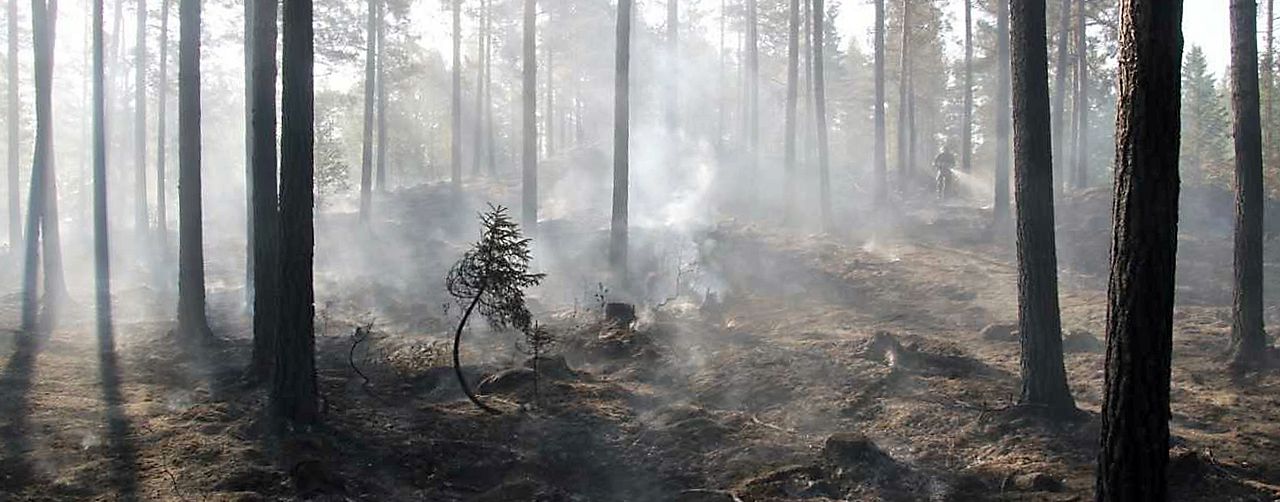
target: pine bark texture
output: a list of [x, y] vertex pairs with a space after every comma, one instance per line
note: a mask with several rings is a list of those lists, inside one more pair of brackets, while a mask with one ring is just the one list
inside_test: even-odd
[[1178, 219], [1180, 120], [1180, 82], [1182, 47], [1182, 2], [1178, 0], [1122, 0], [1120, 4], [1119, 66], [1114, 197], [1114, 226], [1108, 296], [1105, 377], [1106, 394], [1102, 412], [1101, 450], [1098, 458], [1096, 498], [1100, 501], [1166, 500], [1170, 410], [1169, 406], [1175, 261]]
[[631, 20], [632, 10], [631, 0], [619, 0], [617, 18], [615, 64], [614, 142], [612, 209], [609, 260], [615, 279], [625, 288], [627, 281], [629, 178], [629, 93]]
[[211, 336], [206, 315], [205, 286], [202, 223], [201, 164], [200, 52], [201, 42], [201, 0], [180, 0], [179, 90], [179, 289], [178, 321], [180, 334], [196, 338]]
[[1011, 3], [1013, 85], [1014, 164], [1018, 277], [1018, 322], [1021, 345], [1020, 367], [1022, 380], [1020, 404], [1046, 407], [1051, 412], [1065, 413], [1075, 410], [1064, 368], [1058, 293], [1054, 211], [1054, 171], [1050, 122], [1045, 0], [1019, 0]]
[[277, 181], [276, 122], [276, 42], [278, 34], [277, 21], [277, 0], [248, 0], [254, 10], [251, 34], [252, 58], [251, 126], [254, 133], [251, 145], [253, 213], [252, 227], [256, 236], [253, 252], [256, 265], [254, 270], [253, 325], [253, 349], [250, 370], [255, 377], [266, 378], [272, 363], [272, 351], [278, 329], [280, 232]]
[[881, 203], [887, 198], [888, 190], [885, 97], [886, 99], [885, 76], [885, 0], [875, 0], [874, 53], [874, 89], [875, 95], [874, 112], [874, 167], [876, 179], [876, 202]]
[[1239, 369], [1255, 366], [1262, 361], [1267, 342], [1264, 330], [1263, 307], [1263, 214], [1264, 193], [1257, 36], [1257, 8], [1255, 0], [1232, 0], [1230, 5], [1231, 25], [1231, 94], [1233, 113], [1235, 193], [1234, 269], [1231, 348], [1231, 364]]
[[994, 176], [993, 228], [1000, 230], [1007, 224], [1010, 216], [1009, 187], [1010, 154], [1009, 150], [1011, 110], [1010, 84], [1011, 76], [1009, 17], [1009, 2], [997, 0], [997, 55], [996, 59], [997, 69], [995, 100], [995, 128], [996, 162]]
[[821, 208], [821, 223], [824, 230], [829, 231], [834, 230], [831, 211], [828, 128], [826, 107], [824, 67], [824, 27], [825, 9], [823, 0], [813, 0], [812, 14], [813, 18], [812, 42], [814, 71], [813, 81], [815, 101], [815, 114], [817, 130], [819, 172], [819, 201]]

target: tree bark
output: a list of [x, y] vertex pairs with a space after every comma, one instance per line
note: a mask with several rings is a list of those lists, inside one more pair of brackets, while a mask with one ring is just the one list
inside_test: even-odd
[[898, 149], [898, 189], [905, 195], [909, 185], [910, 179], [909, 151], [911, 147], [908, 128], [909, 116], [910, 42], [910, 0], [903, 0], [902, 28], [900, 58], [897, 137]]
[[256, 236], [253, 252], [256, 266], [254, 270], [253, 325], [253, 351], [249, 371], [254, 378], [261, 379], [269, 376], [279, 325], [278, 308], [280, 300], [279, 284], [280, 256], [279, 200], [277, 194], [276, 111], [276, 78], [277, 0], [248, 0], [253, 10], [250, 38], [252, 53], [251, 127], [255, 133], [250, 146], [252, 166], [253, 231]]
[[1064, 415], [1076, 409], [1068, 386], [1063, 359], [1058, 290], [1054, 214], [1054, 166], [1052, 161], [1048, 79], [1045, 0], [1020, 0], [1012, 3], [1011, 20], [1013, 79], [1014, 167], [1016, 210], [1019, 318], [1018, 322], [1021, 345], [1020, 367], [1022, 380], [1020, 404], [1044, 407], [1052, 413]]
[[461, 135], [462, 121], [461, 70], [461, 0], [452, 0], [452, 59], [453, 65], [451, 73], [451, 126], [450, 130], [451, 146], [450, 158], [451, 174], [451, 183], [455, 190], [461, 190], [462, 174], [461, 162], [462, 139]]
[[619, 0], [618, 6], [617, 19], [615, 65], [614, 142], [612, 209], [609, 256], [609, 260], [615, 280], [625, 290], [627, 285], [629, 174], [629, 94], [631, 19], [631, 0]]
[[92, 0], [92, 7], [92, 95], [93, 136], [92, 140], [93, 174], [93, 236], [95, 275], [95, 301], [99, 330], [110, 326], [111, 315], [109, 245], [108, 222], [105, 126], [106, 122], [105, 105], [104, 40], [103, 27], [104, 17], [103, 0]]
[[179, 86], [179, 285], [178, 325], [180, 334], [194, 338], [212, 338], [206, 315], [204, 264], [202, 227], [201, 162], [200, 52], [201, 42], [201, 0], [180, 0]]
[[1056, 40], [1057, 55], [1054, 76], [1052, 128], [1053, 160], [1053, 172], [1054, 178], [1053, 193], [1056, 197], [1061, 194], [1063, 186], [1060, 182], [1066, 178], [1066, 161], [1068, 157], [1065, 147], [1065, 122], [1067, 86], [1067, 75], [1069, 71], [1068, 43], [1069, 39], [1072, 0], [1061, 0], [1058, 18], [1058, 28]]
[[886, 117], [885, 102], [886, 95], [885, 76], [885, 0], [874, 0], [875, 15], [873, 35], [874, 39], [874, 91], [875, 95], [874, 112], [874, 152], [875, 198], [877, 205], [883, 205], [888, 194]]
[[134, 127], [135, 201], [135, 230], [144, 242], [149, 236], [149, 217], [147, 187], [147, 141], [146, 72], [148, 59], [146, 45], [146, 0], [137, 0], [135, 55], [135, 106]]
[[747, 133], [748, 167], [748, 177], [750, 186], [746, 195], [750, 198], [754, 198], [756, 188], [753, 180], [757, 172], [759, 160], [759, 66], [758, 43], [758, 11], [757, 0], [746, 0], [747, 21], [746, 34], [747, 112], [746, 123]]
[[1263, 314], [1263, 168], [1257, 40], [1257, 8], [1255, 0], [1232, 0], [1230, 5], [1231, 17], [1231, 83], [1233, 115], [1235, 188], [1234, 278], [1233, 285], [1232, 332], [1230, 345], [1231, 365], [1237, 369], [1255, 368], [1264, 360], [1266, 341]]
[[472, 174], [474, 178], [480, 175], [485, 156], [484, 151], [484, 139], [486, 112], [484, 111], [486, 91], [487, 50], [486, 46], [489, 10], [487, 0], [480, 0], [479, 28], [477, 39], [477, 74], [474, 112], [472, 160]]
[[361, 220], [368, 222], [371, 215], [373, 172], [373, 155], [374, 105], [376, 85], [376, 53], [378, 49], [375, 31], [377, 20], [377, 4], [380, 0], [367, 0], [367, 11], [364, 89], [362, 143], [361, 159], [360, 216]]
[[387, 104], [384, 62], [385, 58], [385, 40], [386, 22], [384, 16], [384, 3], [380, 0], [375, 1], [376, 10], [375, 14], [376, 20], [375, 29], [376, 65], [375, 74], [376, 95], [375, 99], [377, 120], [376, 125], [375, 174], [375, 187], [380, 193], [384, 193], [388, 190], [387, 181], [387, 132], [386, 112]]
[[1108, 295], [1105, 400], [1102, 412], [1102, 444], [1098, 459], [1096, 499], [1102, 501], [1166, 500], [1170, 410], [1169, 403], [1179, 184], [1180, 97], [1182, 2], [1178, 0], [1124, 0], [1120, 3], [1119, 66], [1114, 198], [1114, 227]]
[[813, 0], [813, 23], [812, 40], [814, 73], [813, 80], [815, 100], [815, 114], [817, 130], [819, 173], [819, 182], [822, 228], [827, 232], [834, 231], [831, 210], [830, 191], [828, 129], [826, 110], [824, 62], [824, 29], [825, 9], [823, 0]]
[[528, 235], [536, 235], [537, 228], [538, 196], [538, 137], [536, 112], [537, 108], [537, 88], [536, 31], [536, 0], [524, 0], [523, 36], [523, 82], [522, 95], [523, 99], [522, 160], [522, 218], [521, 223]]
[[1009, 30], [1009, 2], [997, 1], [997, 76], [995, 98], [996, 128], [995, 132], [996, 158], [994, 182], [993, 228], [998, 232], [1003, 229], [1009, 220], [1009, 184], [1011, 99], [1010, 92], [1011, 68]]
[[974, 102], [973, 95], [973, 69], [972, 58], [973, 54], [972, 11], [973, 0], [965, 0], [964, 11], [965, 32], [964, 39], [964, 91], [962, 121], [961, 162], [960, 170], [967, 173], [972, 171], [973, 106]]
[[1088, 124], [1089, 112], [1088, 89], [1089, 82], [1088, 63], [1088, 49], [1086, 27], [1086, 2], [1082, 0], [1077, 3], [1076, 20], [1077, 56], [1077, 94], [1075, 106], [1078, 123], [1076, 149], [1073, 159], [1075, 163], [1074, 186], [1075, 190], [1084, 190], [1088, 185]]
[[7, 6], [7, 15], [8, 47], [6, 64], [7, 88], [7, 125], [8, 145], [7, 149], [8, 173], [8, 236], [10, 250], [16, 250], [22, 239], [19, 185], [20, 104], [18, 80], [18, 43], [17, 0], [9, 0]]
[[[543, 50], [546, 54], [545, 73], [545, 105], [542, 136], [544, 140], [546, 158], [555, 155], [556, 149], [554, 121], [555, 112], [554, 99], [554, 54], [551, 42], [552, 31], [546, 31], [543, 36]], [[551, 13], [555, 8], [548, 6], [547, 10], [549, 26], [555, 26], [551, 20]]]
[[157, 94], [157, 142], [156, 151], [157, 233], [156, 238], [163, 264], [169, 255], [168, 245], [166, 173], [167, 119], [168, 76], [169, 21], [171, 0], [161, 0], [161, 28], [159, 54], [159, 76]]
[[37, 263], [43, 249], [44, 293], [44, 317], [46, 327], [56, 320], [58, 308], [67, 295], [63, 273], [57, 207], [56, 174], [52, 143], [53, 124], [51, 95], [56, 13], [56, 1], [33, 0], [32, 7], [36, 130], [26, 231], [23, 293], [22, 326], [25, 331], [37, 327]]
[[788, 39], [788, 55], [785, 112], [784, 165], [784, 223], [790, 225], [794, 218], [796, 191], [796, 117], [799, 64], [799, 50], [800, 0], [790, 0]]
[[314, 184], [314, 87], [313, 74], [314, 52], [312, 0], [283, 0], [282, 100], [280, 213], [281, 257], [280, 333], [275, 353], [275, 368], [270, 396], [275, 416], [297, 426], [311, 425], [319, 421], [318, 397], [315, 371], [313, 262], [314, 246], [313, 194]]

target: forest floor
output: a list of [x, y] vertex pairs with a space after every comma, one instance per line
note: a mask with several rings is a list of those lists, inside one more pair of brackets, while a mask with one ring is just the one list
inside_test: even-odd
[[[727, 221], [684, 235], [697, 251], [676, 255], [678, 287], [641, 302], [639, 320], [629, 328], [603, 322], [599, 307], [612, 294], [581, 277], [561, 281], [562, 291], [533, 291], [536, 315], [561, 338], [553, 357], [542, 360], [538, 393], [510, 334], [489, 332], [477, 321], [464, 342], [465, 372], [501, 414], [485, 414], [463, 399], [449, 365], [447, 338], [457, 313], [440, 291], [444, 273], [475, 233], [467, 222], [429, 217], [451, 210], [437, 186], [391, 194], [376, 231], [359, 231], [354, 214], [326, 213], [318, 224], [316, 340], [325, 425], [280, 444], [263, 431], [264, 390], [243, 384], [239, 367], [248, 359], [250, 323], [242, 308], [234, 242], [210, 250], [209, 281], [211, 321], [220, 342], [195, 350], [175, 341], [164, 313], [171, 295], [142, 287], [119, 289], [113, 341], [104, 351], [84, 302], [70, 306], [53, 332], [31, 337], [16, 332], [18, 295], [0, 297], [0, 500], [272, 500], [299, 497], [326, 500], [636, 501], [895, 500], [1090, 500], [1102, 398], [1106, 231], [1093, 212], [1111, 207], [1087, 192], [1065, 207], [1059, 233], [1071, 246], [1063, 255], [1061, 299], [1070, 385], [1082, 413], [1070, 420], [1050, 420], [1014, 404], [1018, 390], [1015, 274], [1010, 246], [992, 244], [984, 229], [990, 211], [960, 205], [903, 207], [893, 224], [832, 237]], [[1230, 278], [1230, 251], [1208, 251], [1231, 241], [1189, 233], [1183, 237], [1173, 376], [1171, 495], [1178, 500], [1280, 500], [1280, 373], [1274, 370], [1240, 377], [1226, 375], [1221, 357], [1230, 324], [1222, 283]], [[604, 227], [547, 222], [542, 231], [599, 243]], [[1275, 301], [1268, 301], [1268, 325], [1280, 323]], [[1269, 255], [1268, 276], [1274, 280], [1280, 259]], [[372, 326], [367, 338], [352, 338], [360, 326]], [[648, 283], [673, 279], [651, 272]]]

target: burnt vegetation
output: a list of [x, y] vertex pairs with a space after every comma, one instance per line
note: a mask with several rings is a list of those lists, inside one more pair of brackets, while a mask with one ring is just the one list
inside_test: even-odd
[[6, 0], [4, 216], [0, 233], [0, 500], [317, 500], [789, 502], [835, 500], [1280, 500], [1279, 246], [1280, 152], [1273, 1], [1091, 0], [83, 0]]

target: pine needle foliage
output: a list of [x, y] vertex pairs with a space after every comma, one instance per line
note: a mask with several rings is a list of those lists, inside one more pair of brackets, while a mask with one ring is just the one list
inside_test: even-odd
[[481, 402], [470, 389], [461, 370], [459, 351], [461, 334], [472, 313], [477, 310], [495, 330], [511, 329], [526, 335], [537, 331], [525, 301], [524, 290], [537, 285], [544, 279], [545, 274], [528, 272], [531, 259], [530, 239], [523, 236], [518, 225], [511, 218], [507, 208], [490, 204], [488, 210], [480, 214], [481, 237], [450, 270], [446, 280], [446, 289], [465, 310], [455, 332], [453, 351], [454, 369], [462, 389], [469, 399], [479, 407], [492, 413], [498, 412]]

